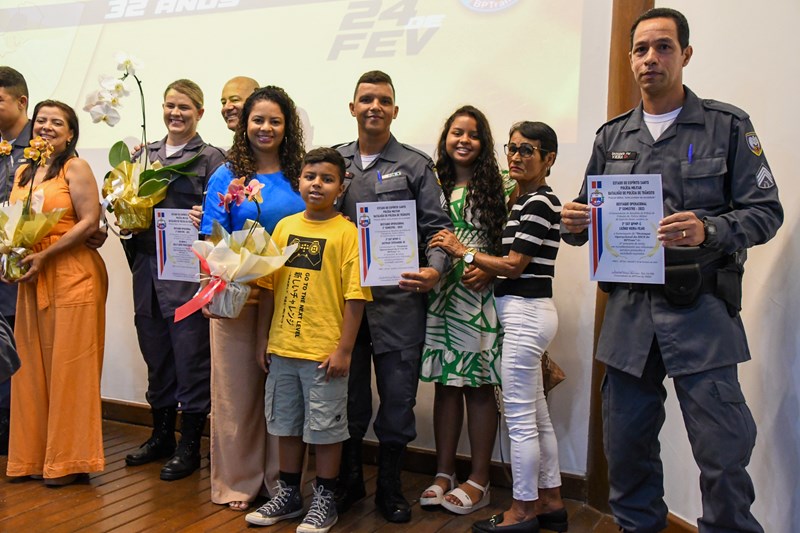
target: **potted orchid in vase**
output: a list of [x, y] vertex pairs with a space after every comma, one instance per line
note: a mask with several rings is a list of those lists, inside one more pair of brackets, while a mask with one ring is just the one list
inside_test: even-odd
[[[197, 311], [207, 304], [212, 315], [227, 318], [236, 318], [246, 302], [251, 289], [248, 283], [270, 274], [282, 266], [295, 251], [298, 245], [290, 245], [281, 251], [258, 221], [247, 220], [242, 229], [229, 234], [217, 221], [213, 222], [211, 234], [207, 240], [196, 240], [191, 248], [198, 258], [207, 283], [194, 298], [176, 310], [175, 317], [176, 322]], [[242, 177], [231, 181], [226, 195], [219, 193], [220, 205], [228, 211], [232, 205], [240, 205], [246, 201], [253, 201], [260, 216], [261, 190], [264, 186], [255, 178], [246, 184], [246, 179]]]
[[136, 159], [132, 160], [128, 146], [122, 140], [115, 143], [109, 151], [108, 160], [112, 170], [106, 174], [103, 183], [104, 208], [115, 214], [118, 227], [125, 231], [120, 238], [130, 238], [130, 232], [146, 230], [152, 224], [153, 207], [165, 198], [168, 185], [180, 175], [193, 176], [197, 174], [186, 170], [196, 161], [197, 156], [178, 164], [164, 166], [157, 162], [150, 165], [147, 151], [145, 101], [141, 80], [135, 72], [141, 66], [134, 57], [119, 53], [116, 58], [118, 63], [117, 68], [124, 73], [118, 78], [104, 76], [100, 78], [100, 89], [88, 95], [84, 108], [90, 115], [94, 123], [102, 122], [112, 127], [120, 121], [119, 109], [123, 97], [130, 94], [124, 83], [131, 76], [136, 82], [140, 98], [142, 122], [141, 149]]

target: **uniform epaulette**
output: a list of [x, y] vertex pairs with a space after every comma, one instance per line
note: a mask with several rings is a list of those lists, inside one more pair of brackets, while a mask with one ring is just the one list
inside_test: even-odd
[[636, 108], [632, 108], [624, 113], [610, 119], [605, 123], [597, 129], [596, 134], [598, 133], [606, 126], [630, 117], [633, 112]]
[[711, 99], [701, 99], [701, 103], [704, 108], [722, 112], [733, 115], [740, 120], [745, 120], [749, 118], [749, 114], [743, 110], [733, 105]]
[[207, 144], [208, 147], [216, 150], [220, 153], [223, 158], [226, 158], [226, 151], [223, 149], [210, 144]]
[[352, 144], [353, 144], [357, 141], [348, 141], [350, 142], [345, 142], [337, 144], [331, 146], [332, 149], [336, 149], [337, 150], [342, 147]]
[[407, 149], [420, 155], [429, 161], [432, 161], [431, 157], [426, 153], [418, 149], [413, 146], [403, 143], [399, 143], [401, 146]]

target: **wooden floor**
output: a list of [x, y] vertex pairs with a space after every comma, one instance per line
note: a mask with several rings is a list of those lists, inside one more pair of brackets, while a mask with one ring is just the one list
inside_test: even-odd
[[[134, 468], [126, 467], [123, 458], [149, 436], [149, 428], [106, 421], [104, 425], [106, 469], [83, 483], [57, 488], [45, 487], [41, 481], [27, 479], [13, 482], [5, 475], [6, 457], [0, 459], [0, 532], [66, 532], [81, 531], [94, 532], [241, 531], [249, 529], [243, 514], [210, 502], [208, 459], [204, 459], [200, 471], [185, 479], [172, 482], [164, 482], [157, 479], [161, 464], [153, 464]], [[471, 523], [507, 508], [511, 498], [509, 489], [492, 488], [492, 505], [469, 516], [456, 516], [443, 510], [429, 511], [421, 509], [417, 503], [418, 496], [431, 481], [427, 475], [404, 473], [403, 484], [407, 498], [414, 504], [411, 524], [389, 525], [375, 510], [373, 500], [376, 471], [375, 466], [365, 468], [368, 496], [340, 518], [333, 532], [391, 532], [412, 531], [416, 533], [469, 531]], [[568, 501], [567, 506], [570, 517], [570, 533], [616, 533], [617, 529], [610, 518], [578, 502]], [[256, 528], [270, 533], [295, 531], [298, 520], [279, 523], [269, 528]], [[208, 441], [203, 446], [203, 456], [207, 455]]]

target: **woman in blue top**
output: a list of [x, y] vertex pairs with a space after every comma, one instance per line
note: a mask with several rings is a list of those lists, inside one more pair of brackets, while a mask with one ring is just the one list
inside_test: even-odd
[[[257, 365], [255, 357], [258, 304], [258, 288], [254, 286], [247, 303], [237, 319], [211, 319], [211, 494], [213, 503], [227, 504], [234, 510], [246, 510], [254, 499], [267, 488], [275, 486], [278, 476], [277, 438], [269, 444], [264, 413], [264, 389], [265, 375]], [[200, 230], [202, 234], [210, 235], [214, 219], [229, 232], [241, 229], [247, 219], [257, 220], [270, 234], [279, 220], [304, 209], [304, 204], [298, 192], [298, 180], [304, 153], [303, 130], [294, 102], [281, 87], [269, 86], [256, 91], [246, 100], [227, 160], [210, 178], [204, 204], [204, 212]], [[226, 210], [217, 193], [225, 195], [232, 179], [245, 177], [245, 185], [254, 178], [264, 185], [259, 214], [255, 203], [247, 201], [240, 205], [230, 204]]]

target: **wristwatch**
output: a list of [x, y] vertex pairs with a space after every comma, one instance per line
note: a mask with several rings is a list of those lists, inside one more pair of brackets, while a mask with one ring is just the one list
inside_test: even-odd
[[462, 258], [465, 264], [469, 265], [470, 264], [474, 261], [475, 255], [476, 253], [477, 255], [477, 250], [474, 248], [469, 247], [471, 248], [467, 248]]
[[705, 217], [702, 219], [704, 231], [705, 236], [703, 241], [700, 245], [701, 249], [712, 245], [716, 241], [717, 233], [717, 229], [713, 222], [709, 221], [707, 217]]

